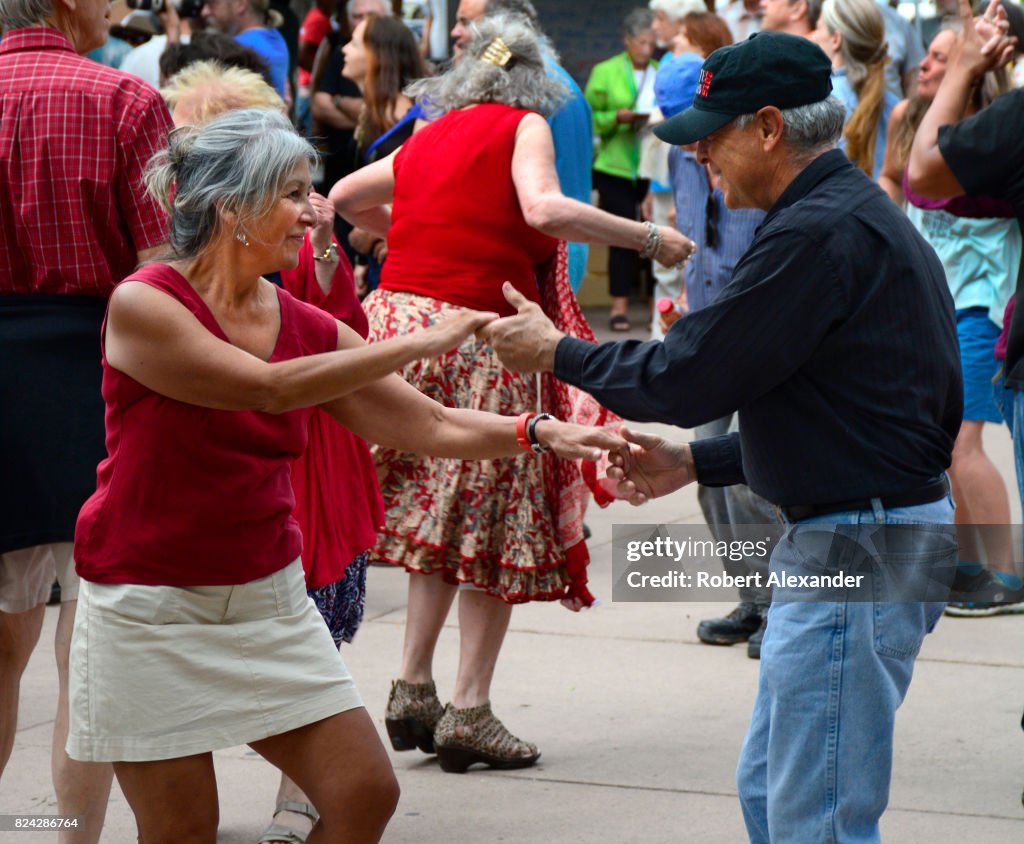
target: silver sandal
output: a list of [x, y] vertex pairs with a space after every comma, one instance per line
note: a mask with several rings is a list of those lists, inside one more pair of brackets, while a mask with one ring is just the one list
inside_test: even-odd
[[[261, 835], [257, 840], [257, 844], [264, 844], [268, 842], [282, 842], [286, 844], [305, 844], [308, 834], [273, 822]], [[284, 800], [277, 803], [275, 808], [274, 815], [285, 811], [306, 816], [315, 825], [319, 819], [319, 814], [311, 803]]]

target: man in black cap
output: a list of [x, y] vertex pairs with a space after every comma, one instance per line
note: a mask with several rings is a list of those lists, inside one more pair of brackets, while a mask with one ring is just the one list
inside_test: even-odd
[[[719, 179], [728, 207], [760, 207], [768, 214], [718, 299], [674, 324], [663, 342], [628, 341], [597, 346], [560, 335], [534, 306], [507, 290], [520, 314], [491, 324], [485, 331], [507, 367], [521, 371], [552, 371], [628, 419], [671, 423], [688, 428], [739, 410], [741, 432], [687, 444], [624, 431], [635, 445], [629, 458], [618, 457], [619, 494], [638, 504], [696, 480], [713, 486], [742, 482], [779, 507], [788, 529], [772, 553], [770, 571], [773, 576], [830, 576], [853, 569], [867, 573], [858, 593], [834, 592], [825, 600], [804, 600], [801, 582], [775, 591], [763, 644], [758, 695], [736, 777], [751, 842], [874, 842], [888, 797], [895, 712], [907, 691], [917, 650], [942, 613], [943, 589], [919, 589], [894, 595], [886, 586], [896, 576], [928, 580], [940, 566], [947, 577], [956, 563], [952, 505], [945, 474], [960, 421], [962, 393], [953, 306], [939, 260], [895, 205], [835, 147], [843, 125], [843, 106], [830, 95], [830, 63], [820, 49], [806, 38], [763, 32], [742, 43], [715, 51], [704, 63], [693, 107], [655, 128], [657, 135], [672, 144], [697, 143], [697, 155]], [[892, 523], [915, 526], [894, 534]]]

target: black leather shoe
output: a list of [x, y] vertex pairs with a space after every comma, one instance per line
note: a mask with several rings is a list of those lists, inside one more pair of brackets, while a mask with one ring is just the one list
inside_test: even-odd
[[760, 627], [755, 633], [751, 635], [747, 642], [747, 653], [749, 658], [754, 659], [760, 659], [761, 651], [761, 646], [767, 623], [767, 613], [765, 612], [762, 616]]
[[700, 622], [697, 631], [698, 638], [705, 643], [719, 645], [731, 645], [749, 640], [751, 636], [755, 634], [761, 626], [762, 620], [761, 611], [755, 603], [742, 602], [724, 618], [711, 619]]

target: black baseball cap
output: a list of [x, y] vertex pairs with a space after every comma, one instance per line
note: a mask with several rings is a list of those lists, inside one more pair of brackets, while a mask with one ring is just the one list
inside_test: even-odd
[[692, 107], [654, 127], [654, 134], [662, 140], [675, 145], [694, 143], [727, 124], [739, 115], [755, 113], [763, 107], [774, 106], [782, 110], [818, 102], [828, 97], [832, 90], [830, 60], [818, 46], [806, 38], [778, 32], [760, 32], [742, 42], [714, 50], [702, 66]]

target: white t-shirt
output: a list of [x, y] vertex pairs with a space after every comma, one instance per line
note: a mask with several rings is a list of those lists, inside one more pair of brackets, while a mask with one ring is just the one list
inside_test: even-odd
[[[148, 41], [126, 54], [120, 66], [121, 70], [136, 76], [142, 79], [154, 88], [159, 89], [160, 83], [159, 60], [167, 45], [167, 35], [155, 35]], [[181, 43], [188, 43], [189, 35], [182, 35], [180, 39]]]
[[633, 111], [639, 114], [650, 114], [656, 106], [654, 87], [656, 72], [656, 68], [651, 63], [643, 70], [633, 69], [637, 91], [637, 97]]

